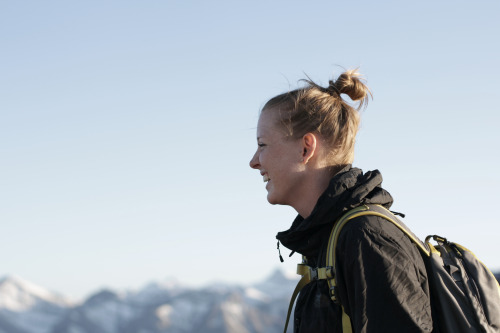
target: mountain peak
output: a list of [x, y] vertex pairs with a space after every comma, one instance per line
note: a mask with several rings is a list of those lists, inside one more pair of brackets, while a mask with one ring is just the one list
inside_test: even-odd
[[293, 273], [287, 272], [279, 268], [276, 268], [276, 269], [272, 271], [270, 275], [267, 277], [266, 281], [275, 283], [288, 282], [292, 280], [298, 280], [298, 276], [297, 275]]
[[282, 269], [276, 268], [265, 280], [261, 282], [254, 285], [253, 287], [261, 292], [265, 295], [276, 298], [284, 297], [286, 298], [290, 296], [293, 291], [293, 289], [298, 280], [298, 276], [294, 274], [293, 275], [283, 271]]
[[47, 290], [16, 275], [9, 275], [0, 279], [0, 309], [8, 309], [12, 311], [24, 311], [29, 309], [41, 302], [44, 303], [49, 303], [58, 306], [66, 306], [70, 303], [63, 298]]

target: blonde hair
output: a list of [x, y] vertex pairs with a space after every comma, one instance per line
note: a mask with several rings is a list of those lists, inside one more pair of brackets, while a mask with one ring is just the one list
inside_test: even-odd
[[[332, 166], [346, 165], [352, 163], [354, 156], [354, 144], [360, 121], [359, 112], [367, 103], [371, 93], [358, 71], [355, 69], [346, 71], [339, 76], [336, 81], [329, 81], [329, 86], [324, 88], [310, 80], [303, 80], [307, 86], [281, 94], [271, 99], [264, 106], [261, 112], [277, 112], [279, 121], [288, 136], [295, 139], [300, 138], [307, 133], [318, 133], [330, 148], [327, 158], [328, 164]], [[342, 98], [340, 94], [346, 94], [352, 101], [359, 102], [355, 108]]]

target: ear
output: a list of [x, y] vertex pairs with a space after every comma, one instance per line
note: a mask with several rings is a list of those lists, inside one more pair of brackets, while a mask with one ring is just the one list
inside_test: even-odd
[[317, 147], [317, 138], [315, 134], [311, 133], [307, 133], [303, 136], [302, 141], [302, 156], [304, 164], [308, 164], [307, 163], [314, 155], [316, 151]]

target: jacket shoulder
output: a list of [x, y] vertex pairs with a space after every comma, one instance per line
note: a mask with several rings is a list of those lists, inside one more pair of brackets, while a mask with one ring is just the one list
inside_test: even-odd
[[354, 218], [344, 225], [339, 236], [337, 247], [341, 252], [351, 252], [353, 247], [357, 247], [361, 245], [365, 248], [373, 248], [373, 250], [383, 252], [385, 248], [397, 248], [403, 251], [412, 257], [421, 258], [419, 251], [407, 235], [391, 222], [381, 217], [372, 215], [365, 215]]

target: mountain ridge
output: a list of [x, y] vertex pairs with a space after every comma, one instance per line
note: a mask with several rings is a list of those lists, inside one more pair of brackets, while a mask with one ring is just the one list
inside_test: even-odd
[[[278, 269], [259, 282], [247, 285], [217, 283], [197, 288], [185, 286], [172, 280], [152, 282], [135, 291], [117, 291], [109, 289], [101, 289], [92, 293], [81, 302], [69, 302], [63, 297], [16, 276], [0, 277], [0, 333], [138, 333], [193, 333], [197, 332], [210, 333], [277, 333], [282, 331], [290, 297], [299, 277], [292, 277]], [[496, 278], [500, 279], [500, 273], [494, 273]]]
[[71, 302], [59, 295], [18, 277], [8, 276], [0, 279], [0, 299], [4, 299], [4, 303], [0, 303], [0, 332], [19, 333], [65, 333], [69, 332], [88, 333], [147, 333], [180, 332], [187, 333], [203, 331], [209, 333], [267, 333], [280, 332], [290, 295], [298, 279], [291, 277], [278, 269], [272, 272], [267, 278], [255, 284], [245, 285], [218, 282], [202, 287], [196, 288], [185, 286], [173, 280], [150, 282], [138, 290], [117, 291], [110, 289], [100, 289], [90, 294], [80, 302]]

